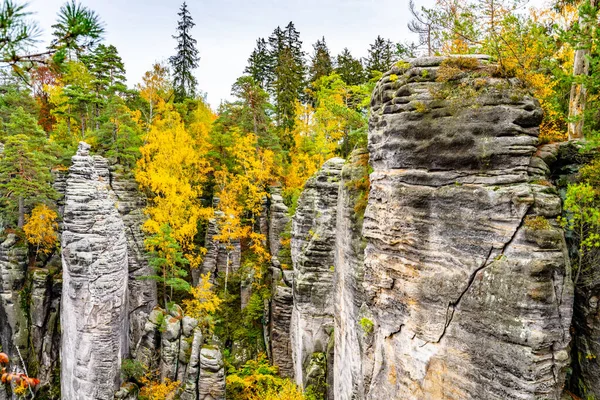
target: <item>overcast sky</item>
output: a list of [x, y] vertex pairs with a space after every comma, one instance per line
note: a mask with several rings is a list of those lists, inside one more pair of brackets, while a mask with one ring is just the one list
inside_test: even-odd
[[[195, 73], [199, 83], [199, 89], [207, 93], [209, 103], [215, 109], [223, 99], [230, 99], [231, 84], [242, 74], [257, 38], [269, 36], [275, 27], [285, 25], [292, 20], [301, 36], [305, 51], [312, 53], [312, 44], [323, 35], [333, 55], [337, 54], [345, 47], [349, 48], [355, 57], [365, 57], [370, 43], [379, 35], [394, 41], [413, 41], [418, 38], [405, 27], [410, 19], [407, 0], [188, 0], [188, 7], [196, 24], [191, 34], [197, 41], [201, 58], [199, 67]], [[105, 42], [116, 46], [126, 66], [128, 85], [139, 83], [144, 72], [150, 69], [153, 62], [165, 60], [174, 53], [176, 44], [172, 36], [175, 31], [181, 0], [81, 0], [83, 4], [97, 12], [106, 25]], [[47, 44], [56, 15], [64, 0], [29, 0], [29, 10], [35, 12], [34, 18], [39, 22], [44, 32], [42, 44]], [[431, 5], [434, 0], [414, 0], [419, 5]]]

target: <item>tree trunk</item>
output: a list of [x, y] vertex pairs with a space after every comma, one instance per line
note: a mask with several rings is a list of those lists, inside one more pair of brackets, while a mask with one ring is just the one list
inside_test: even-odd
[[[583, 138], [584, 114], [587, 98], [587, 89], [581, 82], [573, 82], [571, 87], [569, 107], [568, 139], [570, 140]], [[589, 39], [582, 38], [575, 49], [574, 59], [573, 76], [575, 79], [579, 76], [588, 76], [590, 72], [590, 67], [588, 57], [590, 53], [589, 45]], [[590, 30], [593, 28], [586, 19], [580, 15], [579, 20], [582, 37], [589, 37]], [[590, 0], [590, 4], [593, 9], [598, 8], [598, 0]]]
[[21, 229], [23, 228], [24, 224], [25, 211], [24, 200], [22, 196], [20, 196], [18, 200], [18, 206], [19, 210], [18, 213], [19, 213], [18, 218], [18, 228]]

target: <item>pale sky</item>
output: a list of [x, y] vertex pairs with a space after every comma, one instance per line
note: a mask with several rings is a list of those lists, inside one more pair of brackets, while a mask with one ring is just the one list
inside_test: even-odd
[[[197, 41], [201, 58], [199, 67], [195, 73], [201, 90], [207, 93], [209, 103], [215, 109], [223, 99], [229, 99], [231, 86], [244, 69], [258, 37], [268, 37], [278, 25], [284, 27], [290, 21], [294, 22], [307, 53], [312, 54], [312, 44], [324, 35], [333, 56], [347, 46], [355, 57], [365, 57], [369, 46], [378, 35], [396, 42], [416, 41], [417, 37], [407, 29], [407, 22], [411, 19], [407, 0], [190, 0], [186, 2], [196, 25], [191, 34]], [[84, 5], [97, 12], [105, 24], [105, 43], [115, 45], [126, 66], [128, 83], [131, 87], [140, 81], [144, 72], [150, 69], [154, 62], [165, 60], [175, 52], [176, 41], [171, 36], [176, 33], [177, 13], [183, 0], [80, 0]], [[33, 18], [39, 22], [44, 32], [42, 44], [47, 45], [59, 8], [65, 0], [29, 0], [29, 10], [35, 12]], [[434, 0], [414, 0], [418, 6], [432, 4]]]

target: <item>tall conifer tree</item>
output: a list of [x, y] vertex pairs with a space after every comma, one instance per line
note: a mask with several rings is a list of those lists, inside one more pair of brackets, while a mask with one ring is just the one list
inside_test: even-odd
[[328, 48], [324, 37], [318, 41], [313, 45], [314, 52], [311, 61], [311, 65], [309, 70], [310, 78], [310, 82], [314, 82], [320, 78], [329, 75], [333, 70], [333, 64], [331, 55]]
[[293, 144], [291, 132], [295, 124], [296, 102], [302, 96], [305, 86], [305, 69], [304, 53], [302, 49], [302, 43], [299, 38], [299, 33], [291, 21], [283, 30], [278, 26], [269, 39], [270, 52], [273, 68], [273, 80], [269, 86], [269, 91], [274, 98], [276, 118], [280, 133], [280, 139], [283, 149], [288, 150]]
[[180, 17], [177, 28], [177, 35], [172, 37], [179, 43], [176, 48], [177, 54], [169, 58], [169, 63], [171, 64], [173, 76], [173, 84], [175, 95], [175, 101], [181, 101], [187, 97], [195, 97], [196, 91], [197, 81], [193, 74], [193, 70], [197, 68], [200, 58], [198, 55], [197, 42], [191, 35], [191, 30], [195, 25], [185, 2], [184, 2], [180, 9], [178, 16]]
[[363, 66], [360, 60], [353, 57], [347, 47], [337, 57], [337, 66], [335, 70], [346, 84], [351, 85], [359, 85], [366, 82], [366, 78]]
[[369, 55], [366, 60], [366, 69], [372, 78], [374, 76], [373, 72], [376, 71], [384, 73], [388, 71], [396, 60], [396, 56], [394, 46], [390, 40], [386, 40], [379, 36], [378, 36], [375, 41], [370, 47], [369, 51]]
[[258, 38], [256, 47], [251, 54], [248, 60], [248, 65], [244, 72], [252, 77], [255, 83], [257, 83], [264, 91], [266, 89], [273, 78], [272, 60], [269, 53], [266, 40], [263, 38]]

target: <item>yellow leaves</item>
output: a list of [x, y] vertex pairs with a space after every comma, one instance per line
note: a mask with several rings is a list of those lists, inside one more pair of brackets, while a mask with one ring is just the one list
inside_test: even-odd
[[153, 381], [149, 374], [141, 378], [142, 387], [139, 393], [139, 398], [142, 400], [173, 400], [180, 383], [179, 381], [171, 381], [168, 377], [162, 382]]
[[193, 298], [189, 299], [183, 300], [183, 305], [185, 308], [185, 314], [198, 320], [200, 324], [205, 326], [209, 330], [212, 328], [210, 322], [207, 317], [215, 313], [218, 309], [222, 301], [212, 290], [213, 286], [210, 281], [210, 273], [202, 275], [199, 283], [196, 287], [192, 287], [190, 292]]
[[254, 394], [250, 395], [249, 399], [252, 400], [304, 400], [305, 398], [302, 392], [295, 383], [288, 379], [281, 386], [281, 388], [270, 388], [258, 394]]
[[58, 240], [57, 234], [58, 226], [57, 220], [58, 216], [56, 212], [43, 204], [39, 204], [33, 209], [26, 223], [23, 227], [27, 240], [31, 244], [37, 247], [38, 250], [46, 254], [48, 254], [56, 247]]
[[165, 104], [160, 110], [163, 114], [156, 118], [145, 138], [145, 145], [140, 149], [141, 157], [137, 164], [136, 179], [142, 188], [154, 194], [146, 211], [150, 218], [144, 225], [145, 230], [152, 233], [158, 232], [162, 224], [169, 224], [173, 230], [173, 236], [185, 250], [193, 249], [193, 239], [197, 232], [198, 222], [210, 216], [211, 212], [202, 206], [199, 200], [202, 194], [202, 187], [212, 169], [206, 158], [208, 147], [205, 143], [195, 139], [186, 128], [178, 112], [169, 104]]

